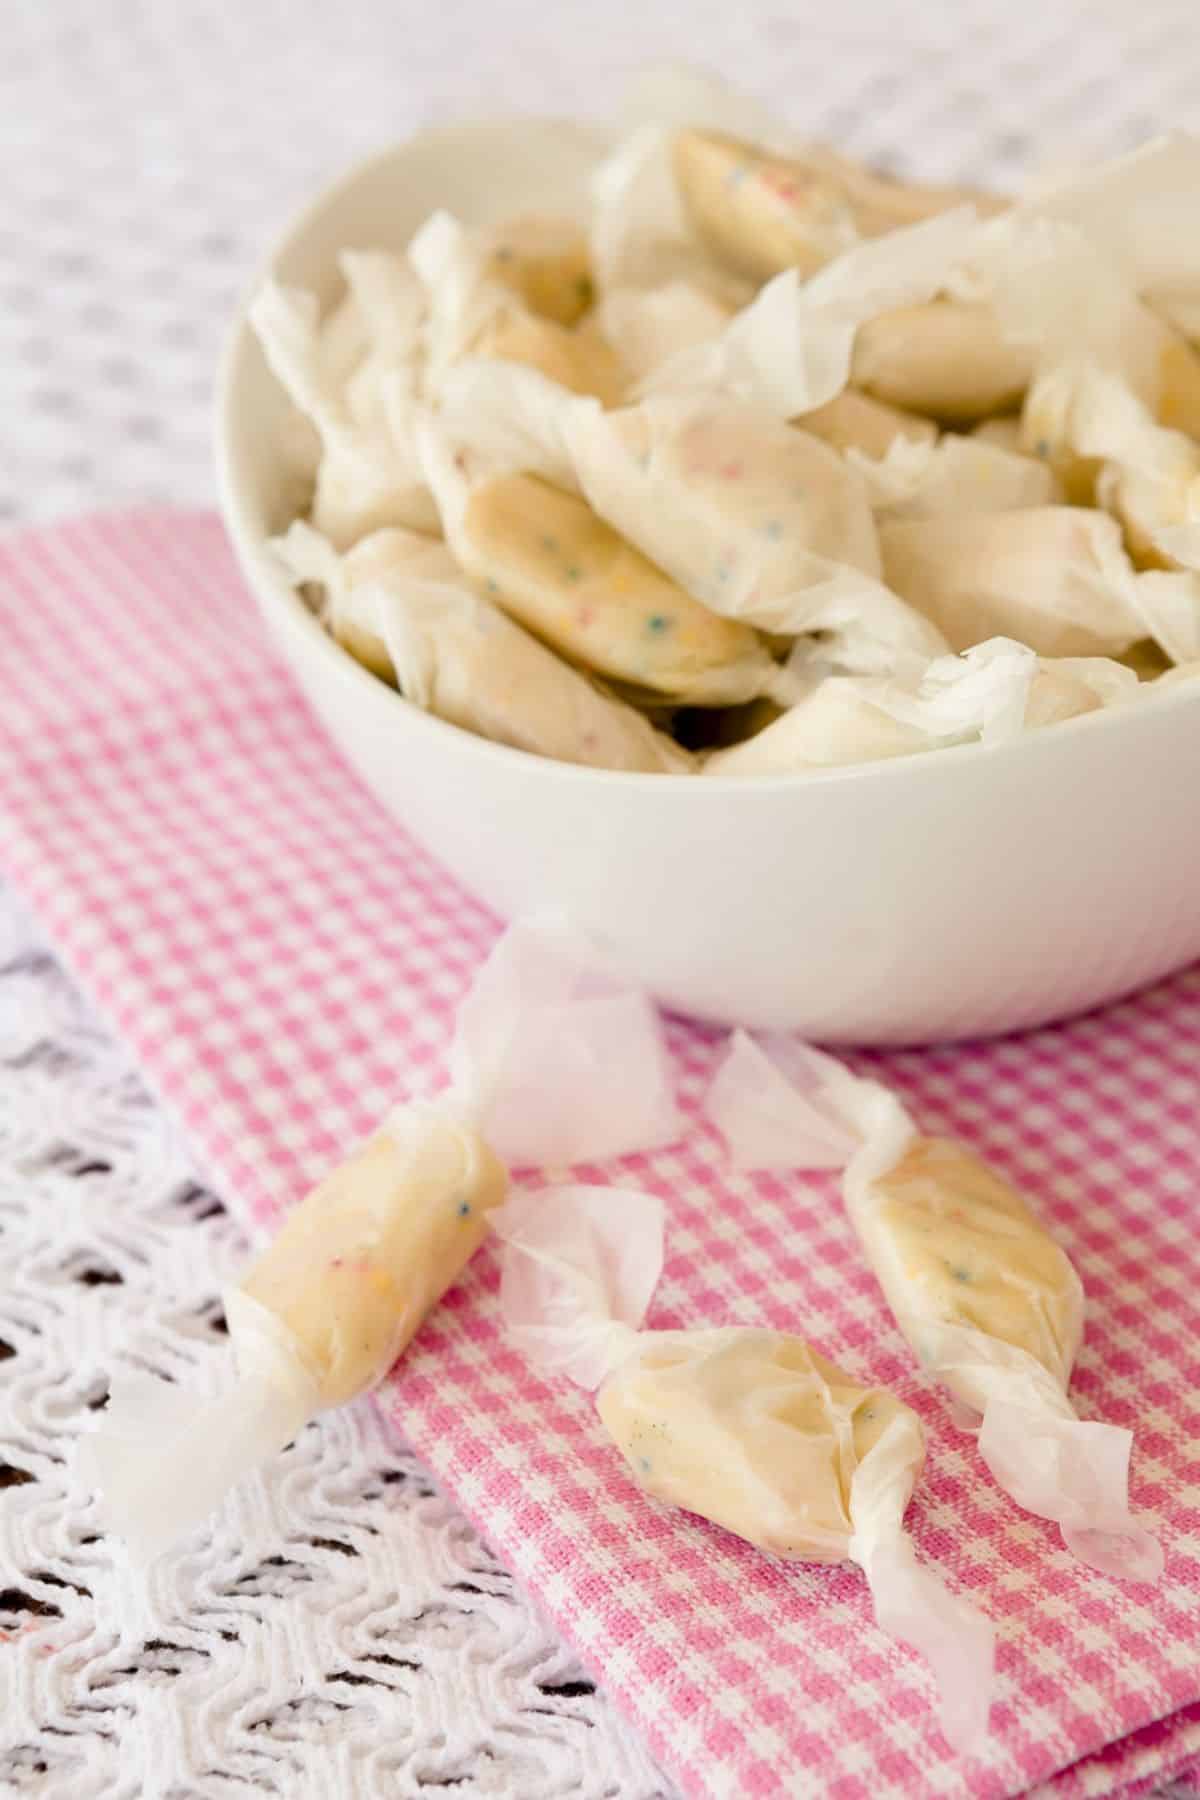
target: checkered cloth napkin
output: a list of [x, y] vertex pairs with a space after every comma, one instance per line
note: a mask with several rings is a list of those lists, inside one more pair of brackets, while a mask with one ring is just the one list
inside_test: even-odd
[[[1087, 1337], [1073, 1387], [1080, 1410], [1136, 1429], [1132, 1503], [1161, 1529], [1168, 1571], [1157, 1589], [1117, 1585], [1070, 1559], [1052, 1526], [1023, 1514], [995, 1487], [914, 1366], [857, 1251], [831, 1177], [734, 1176], [708, 1128], [623, 1169], [669, 1203], [668, 1265], [649, 1322], [660, 1327], [753, 1323], [798, 1330], [859, 1379], [890, 1385], [928, 1424], [929, 1463], [908, 1517], [920, 1550], [996, 1620], [1000, 1687], [989, 1745], [976, 1761], [956, 1761], [939, 1735], [926, 1668], [874, 1628], [865, 1584], [856, 1569], [776, 1564], [711, 1525], [652, 1503], [637, 1491], [579, 1389], [534, 1378], [497, 1327], [494, 1256], [486, 1248], [429, 1321], [379, 1403], [631, 1714], [690, 1796], [993, 1797], [1044, 1784], [1070, 1797], [1141, 1791], [1200, 1755], [1200, 1057], [1200, 969], [1102, 1014], [1016, 1041], [854, 1059], [898, 1087], [924, 1126], [971, 1142], [1034, 1199], [1076, 1262], [1091, 1300]], [[328, 742], [270, 649], [213, 517], [150, 513], [82, 522], [0, 543], [0, 862], [27, 893], [74, 973], [124, 1036], [246, 1227], [261, 1231], [442, 1057], [456, 1001], [499, 928], [388, 819]], [[693, 1113], [719, 1045], [716, 1033], [673, 1021], [668, 1029], [684, 1108]]]

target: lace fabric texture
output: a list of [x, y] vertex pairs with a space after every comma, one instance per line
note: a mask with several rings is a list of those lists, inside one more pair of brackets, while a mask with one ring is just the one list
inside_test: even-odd
[[[366, 1404], [320, 1421], [234, 1500], [210, 1532], [170, 1556], [144, 1582], [111, 1556], [71, 1468], [75, 1440], [105, 1401], [104, 1371], [138, 1319], [158, 1372], [182, 1376], [222, 1337], [218, 1292], [244, 1254], [238, 1235], [121, 1051], [84, 1009], [11, 896], [0, 891], [0, 1790], [58, 1800], [129, 1796], [457, 1794], [643, 1799], [669, 1792], [641, 1746], [468, 1526]], [[930, 179], [1007, 182], [1045, 153], [1120, 149], [1168, 123], [1199, 125], [1200, 50], [1189, 0], [1063, 0], [1053, 8], [1000, 0], [932, 0], [917, 10], [878, 0], [830, 8], [695, 0], [683, 39], [673, 9], [559, 9], [512, 0], [501, 19], [481, 0], [416, 10], [365, 0], [342, 5], [126, 0], [118, 12], [76, 0], [8, 9], [0, 144], [8, 177], [0, 230], [0, 374], [7, 399], [0, 446], [0, 523], [150, 499], [211, 500], [208, 411], [224, 322], [273, 233], [315, 187], [357, 157], [435, 117], [501, 109], [597, 113], [615, 104], [627, 72], [682, 51], [726, 71], [811, 132]]]
[[639, 1743], [520, 1594], [484, 1544], [367, 1404], [324, 1417], [236, 1496], [210, 1531], [160, 1560], [148, 1581], [130, 1571], [103, 1540], [72, 1465], [75, 1443], [107, 1396], [104, 1368], [135, 1317], [155, 1319], [146, 1366], [177, 1379], [202, 1367], [225, 1329], [217, 1292], [244, 1256], [244, 1245], [217, 1198], [195, 1180], [184, 1151], [122, 1052], [92, 1020], [8, 891], [0, 890], [0, 1244], [5, 1278], [0, 1327], [0, 1548], [0, 1791], [66, 1797], [263, 1792], [342, 1796], [453, 1791], [512, 1796], [657, 1796], [668, 1792]]

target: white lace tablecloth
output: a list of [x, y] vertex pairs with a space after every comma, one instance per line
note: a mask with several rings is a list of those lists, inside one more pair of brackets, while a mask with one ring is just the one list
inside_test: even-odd
[[[72, 1475], [73, 1443], [105, 1399], [104, 1366], [134, 1317], [156, 1321], [159, 1369], [170, 1372], [184, 1343], [222, 1334], [217, 1293], [241, 1256], [235, 1232], [135, 1072], [62, 975], [14, 896], [0, 893], [0, 1791], [64, 1800], [275, 1794], [336, 1800], [450, 1788], [460, 1795], [650, 1798], [668, 1791], [644, 1751], [469, 1528], [364, 1404], [315, 1425], [226, 1511], [204, 1553], [166, 1557], [145, 1584], [115, 1565]], [[1168, 123], [1200, 126], [1200, 42], [1192, 0], [842, 0], [835, 6], [694, 0], [686, 7], [548, 7], [525, 0], [249, 0], [8, 0], [0, 65], [0, 523], [139, 501], [211, 499], [209, 416], [214, 366], [227, 315], [272, 234], [313, 188], [358, 156], [439, 115], [498, 110], [597, 111], [614, 103], [630, 70], [684, 52], [753, 88], [804, 127], [897, 167], [960, 180], [1013, 180], [1036, 156], [1120, 149]]]

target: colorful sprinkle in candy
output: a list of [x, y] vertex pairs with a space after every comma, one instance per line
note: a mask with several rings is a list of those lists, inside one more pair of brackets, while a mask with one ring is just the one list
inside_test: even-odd
[[750, 165], [742, 162], [729, 171], [726, 177], [726, 185], [732, 190], [736, 190], [751, 173]]
[[553, 535], [543, 534], [541, 538], [541, 545], [545, 549], [553, 552], [559, 550], [558, 541]]
[[471, 1205], [466, 1201], [462, 1201], [459, 1205], [457, 1210], [460, 1217], [466, 1217], [470, 1215], [471, 1211]]
[[774, 518], [765, 522], [762, 528], [763, 535], [774, 542], [780, 540], [784, 534], [784, 526], [781, 520]]
[[582, 579], [582, 569], [577, 565], [569, 565], [564, 572], [566, 580], [570, 582], [576, 582]]
[[656, 613], [649, 616], [647, 620], [647, 629], [651, 634], [660, 635], [669, 629], [671, 622], [670, 616], [660, 613]]
[[744, 464], [739, 460], [734, 460], [722, 466], [718, 472], [722, 478], [729, 480], [740, 480], [744, 473]]

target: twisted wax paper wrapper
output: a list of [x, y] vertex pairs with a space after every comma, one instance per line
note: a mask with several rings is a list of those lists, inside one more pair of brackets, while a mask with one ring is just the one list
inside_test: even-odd
[[272, 545], [296, 583], [324, 588], [323, 620], [332, 633], [362, 664], [398, 686], [408, 702], [477, 734], [538, 755], [591, 766], [657, 773], [690, 773], [692, 756], [631, 706], [599, 688], [468, 585], [442, 542], [393, 529], [369, 535], [343, 556], [311, 528], [298, 521]]
[[493, 466], [522, 469], [569, 492], [580, 492], [594, 512], [698, 602], [720, 617], [780, 635], [827, 634], [826, 655], [837, 667], [860, 672], [890, 669], [905, 651], [927, 659], [948, 647], [934, 625], [881, 584], [877, 534], [863, 477], [823, 442], [752, 403], [721, 395], [659, 393], [631, 406], [605, 411], [595, 401], [571, 395], [533, 370], [487, 359], [470, 359], [457, 366], [442, 388], [440, 422], [453, 441]]
[[992, 638], [959, 654], [922, 661], [906, 657], [889, 677], [826, 675], [787, 711], [748, 740], [710, 755], [703, 766], [705, 775], [747, 775], [831, 766], [906, 755], [966, 742], [1003, 743], [1031, 729], [1132, 700], [1144, 692], [1134, 671], [1106, 658], [1039, 658], [1026, 646], [1010, 639]]
[[980, 1421], [979, 1454], [1000, 1486], [1024, 1509], [1058, 1523], [1067, 1547], [1085, 1563], [1110, 1575], [1151, 1582], [1160, 1576], [1164, 1559], [1156, 1539], [1134, 1521], [1127, 1502], [1131, 1431], [1077, 1418], [1066, 1393], [1083, 1329], [1084, 1295], [1075, 1269], [1012, 1189], [960, 1146], [922, 1137], [899, 1099], [881, 1084], [854, 1076], [842, 1063], [793, 1040], [770, 1040], [770, 1050], [738, 1031], [709, 1091], [705, 1106], [739, 1168], [841, 1169], [848, 1212], [899, 1325], [919, 1360]]
[[612, 971], [592, 945], [555, 921], [521, 923], [510, 928], [481, 967], [460, 1006], [448, 1059], [449, 1085], [440, 1095], [397, 1106], [374, 1134], [291, 1211], [280, 1230], [225, 1300], [237, 1381], [212, 1399], [158, 1380], [115, 1380], [102, 1428], [84, 1445], [88, 1472], [103, 1494], [105, 1511], [138, 1560], [145, 1561], [206, 1518], [232, 1484], [285, 1446], [318, 1411], [344, 1403], [382, 1380], [443, 1292], [451, 1285], [486, 1234], [487, 1216], [505, 1197], [506, 1165], [564, 1165], [621, 1155], [673, 1140], [679, 1126], [656, 1012], [642, 992]]
[[966, 1751], [986, 1727], [991, 1697], [994, 1635], [990, 1623], [920, 1563], [901, 1522], [925, 1453], [917, 1415], [883, 1390], [862, 1388], [791, 1334], [748, 1327], [670, 1331], [641, 1330], [663, 1264], [663, 1204], [653, 1195], [591, 1186], [519, 1194], [490, 1216], [491, 1227], [504, 1241], [500, 1303], [508, 1334], [538, 1368], [598, 1392], [597, 1409], [639, 1486], [661, 1501], [699, 1513], [773, 1554], [798, 1560], [857, 1563], [866, 1575], [879, 1627], [926, 1658], [941, 1689], [943, 1729], [954, 1746]]

